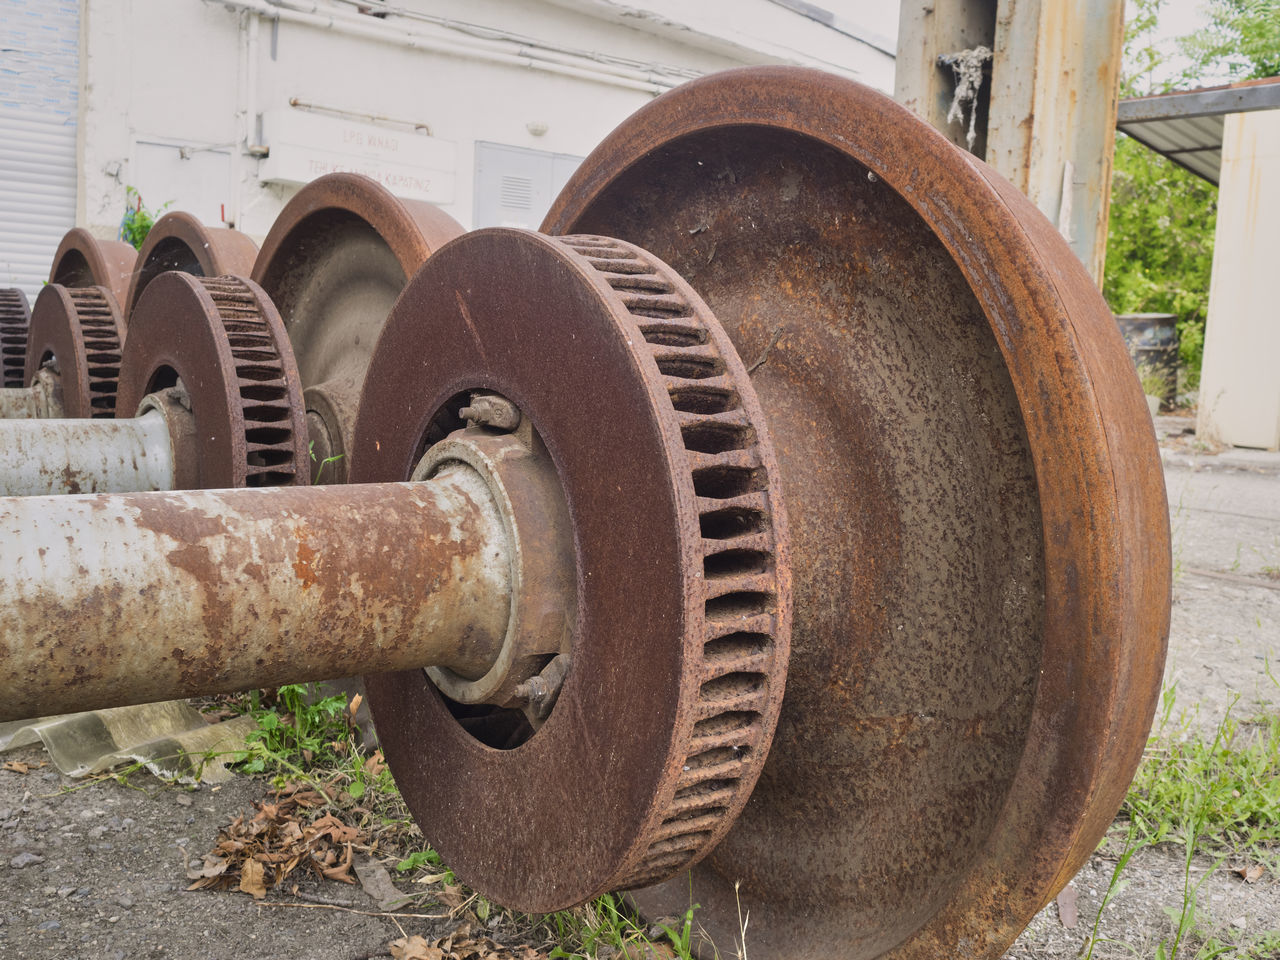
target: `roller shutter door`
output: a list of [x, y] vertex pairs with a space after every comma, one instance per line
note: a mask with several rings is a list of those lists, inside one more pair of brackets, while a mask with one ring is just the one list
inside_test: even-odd
[[0, 286], [19, 286], [32, 301], [46, 278], [61, 235], [74, 225], [77, 182], [76, 126], [79, 73], [79, 4], [73, 0], [0, 0]]

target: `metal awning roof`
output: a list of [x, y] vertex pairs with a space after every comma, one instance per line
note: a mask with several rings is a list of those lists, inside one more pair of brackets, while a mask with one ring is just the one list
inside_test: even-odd
[[1280, 108], [1280, 76], [1222, 86], [1175, 92], [1122, 100], [1118, 105], [1117, 125], [1118, 129], [1188, 170], [1217, 185], [1219, 180], [1225, 114]]

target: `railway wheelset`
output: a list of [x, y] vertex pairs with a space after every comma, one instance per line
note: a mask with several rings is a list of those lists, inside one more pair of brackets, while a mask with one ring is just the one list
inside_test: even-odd
[[139, 254], [71, 232], [29, 317], [13, 295], [1, 300], [6, 464], [0, 503], [4, 719], [363, 673], [383, 752], [422, 831], [460, 878], [500, 904], [543, 913], [624, 888], [645, 916], [678, 914], [696, 900], [704, 952], [731, 949], [747, 910], [752, 958], [997, 957], [1088, 858], [1114, 815], [1146, 741], [1163, 669], [1170, 596], [1169, 530], [1159, 461], [1146, 404], [1109, 310], [1061, 236], [1013, 186], [878, 93], [829, 75], [791, 68], [752, 68], [693, 81], [655, 100], [617, 128], [581, 165], [538, 231], [462, 228], [431, 205], [398, 200], [369, 180], [338, 173], [301, 189], [255, 254], [243, 237], [170, 214]]

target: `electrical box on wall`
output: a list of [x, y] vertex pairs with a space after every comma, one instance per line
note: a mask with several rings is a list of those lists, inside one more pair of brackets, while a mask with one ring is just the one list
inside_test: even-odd
[[536, 229], [549, 209], [552, 201], [582, 161], [581, 157], [487, 142], [477, 141], [475, 147], [476, 162], [474, 221], [475, 228], [500, 226]]

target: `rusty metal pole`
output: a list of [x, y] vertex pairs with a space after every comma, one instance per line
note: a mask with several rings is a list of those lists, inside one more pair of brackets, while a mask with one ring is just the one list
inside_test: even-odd
[[162, 412], [150, 411], [141, 417], [117, 420], [99, 419], [42, 420], [24, 419], [0, 420], [0, 496], [31, 496], [61, 494], [157, 491], [173, 489], [175, 472], [174, 455], [168, 424]]
[[464, 677], [480, 677], [497, 658], [507, 628], [511, 601], [511, 549], [498, 508], [483, 479], [468, 467], [454, 464], [426, 482], [363, 485], [0, 499], [0, 541], [10, 546], [0, 572], [0, 721], [357, 674], [441, 665]]
[[36, 374], [30, 386], [0, 388], [0, 419], [32, 419], [61, 417], [64, 411], [57, 378], [46, 370], [41, 370]]

